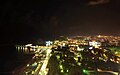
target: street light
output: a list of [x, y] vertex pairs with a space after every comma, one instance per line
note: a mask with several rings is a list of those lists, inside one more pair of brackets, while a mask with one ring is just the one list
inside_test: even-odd
[[83, 68], [83, 73], [89, 75], [90, 75], [88, 71], [84, 69]]

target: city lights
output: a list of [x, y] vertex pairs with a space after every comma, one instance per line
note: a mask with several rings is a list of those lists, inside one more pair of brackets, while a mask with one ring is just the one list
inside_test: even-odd
[[[113, 71], [117, 71], [115, 73], [119, 70], [117, 68], [113, 70], [113, 66], [114, 68], [120, 64], [120, 48], [118, 45], [120, 44], [115, 44], [114, 42], [110, 42], [114, 40], [117, 38], [116, 37], [106, 36], [102, 36], [98, 35], [100, 36], [95, 36], [91, 38], [86, 36], [80, 36], [80, 38], [82, 37], [83, 39], [79, 39], [77, 36], [77, 40], [75, 37], [73, 38], [72, 39], [67, 37], [68, 40], [63, 40], [45, 41], [46, 45], [44, 46], [35, 45], [35, 47], [33, 44], [21, 45], [16, 45], [16, 50], [17, 48], [19, 52], [20, 51], [22, 50], [24, 53], [24, 50], [35, 53], [32, 60], [36, 62], [29, 63], [27, 64], [27, 68], [24, 72], [26, 74], [31, 73], [29, 74], [44, 75], [57, 73], [60, 75], [67, 75], [70, 73], [74, 73], [71, 75], [74, 75], [78, 72], [79, 75], [85, 74], [86, 75], [90, 75], [95, 73], [96, 75], [96, 71], [98, 68], [102, 70], [97, 72], [97, 73], [102, 71], [103, 72], [105, 68], [106, 72], [107, 70], [111, 70], [110, 74], [111, 73], [113, 73]], [[109, 42], [104, 42], [106, 41], [102, 39], [108, 39]], [[78, 68], [78, 71], [71, 71], [73, 70], [77, 70]], [[27, 71], [28, 68], [30, 70], [32, 71]], [[108, 65], [106, 64], [110, 64], [112, 65]], [[118, 39], [116, 40], [120, 40], [120, 39]], [[98, 65], [102, 65], [102, 66], [100, 66]], [[105, 65], [107, 66], [103, 66], [104, 65]]]

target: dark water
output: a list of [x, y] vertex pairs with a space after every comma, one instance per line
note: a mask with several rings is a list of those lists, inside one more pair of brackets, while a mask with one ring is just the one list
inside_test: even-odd
[[29, 60], [30, 62], [31, 57], [32, 59], [33, 54], [31, 54], [27, 53], [27, 54], [23, 52], [18, 52], [18, 51], [15, 47], [14, 45], [10, 45], [8, 46], [0, 46], [0, 75], [2, 74], [6, 74], [10, 73], [15, 70], [19, 67], [23, 65], [24, 66]]

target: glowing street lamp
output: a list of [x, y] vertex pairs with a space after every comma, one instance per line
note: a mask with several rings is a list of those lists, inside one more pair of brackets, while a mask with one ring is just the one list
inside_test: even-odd
[[83, 68], [83, 73], [89, 75], [90, 75], [88, 71], [84, 69]]

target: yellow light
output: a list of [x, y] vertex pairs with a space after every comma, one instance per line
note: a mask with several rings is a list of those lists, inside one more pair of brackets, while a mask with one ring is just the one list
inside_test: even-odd
[[63, 70], [60, 71], [63, 72]]
[[102, 35], [98, 35], [99, 39], [101, 36]]
[[34, 71], [32, 71], [32, 74], [34, 74]]

